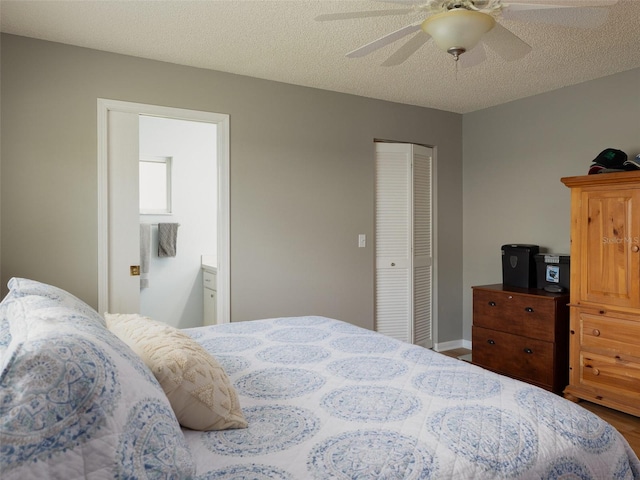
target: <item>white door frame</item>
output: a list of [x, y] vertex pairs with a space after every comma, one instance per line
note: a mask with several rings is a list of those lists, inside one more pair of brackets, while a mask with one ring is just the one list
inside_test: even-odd
[[218, 227], [217, 231], [218, 281], [218, 306], [217, 317], [220, 323], [230, 322], [230, 214], [229, 133], [229, 115], [215, 113], [97, 98], [98, 154], [98, 306], [99, 312], [104, 312], [108, 309], [109, 290], [108, 217], [108, 112], [114, 111], [217, 124], [217, 149], [218, 195], [217, 215]]

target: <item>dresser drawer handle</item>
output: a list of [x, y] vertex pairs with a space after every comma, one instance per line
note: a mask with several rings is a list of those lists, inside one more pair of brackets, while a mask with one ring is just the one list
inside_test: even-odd
[[593, 335], [597, 337], [600, 336], [601, 332], [597, 329], [594, 329], [593, 331]]
[[524, 310], [529, 313], [533, 313], [534, 311], [535, 310], [531, 307], [526, 307]]
[[593, 372], [594, 376], [598, 376], [600, 373], [599, 369], [595, 368], [594, 367]]
[[487, 342], [488, 344], [493, 345], [495, 344], [495, 341], [492, 339], [488, 339]]
[[533, 354], [533, 353], [532, 349], [528, 348], [526, 348], [525, 347], [524, 352], [528, 354]]
[[494, 307], [496, 306], [496, 302], [492, 301], [489, 301], [488, 304], [489, 306]]

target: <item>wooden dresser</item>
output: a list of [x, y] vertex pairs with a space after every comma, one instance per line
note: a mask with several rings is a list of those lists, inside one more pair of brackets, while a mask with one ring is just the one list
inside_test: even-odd
[[584, 399], [640, 417], [640, 171], [563, 178], [562, 182], [571, 189], [571, 288], [570, 381], [564, 395], [572, 400]]
[[512, 287], [497, 285], [473, 286], [472, 362], [485, 368], [541, 387], [560, 394], [568, 383], [568, 365], [569, 351], [568, 345], [569, 319], [569, 294], [550, 293], [543, 290]]

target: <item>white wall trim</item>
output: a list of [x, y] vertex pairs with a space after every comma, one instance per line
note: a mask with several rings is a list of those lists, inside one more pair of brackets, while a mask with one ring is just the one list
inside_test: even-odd
[[224, 114], [128, 102], [97, 98], [97, 131], [98, 214], [98, 311], [103, 312], [108, 308], [108, 192], [108, 112], [114, 111], [212, 123], [217, 124], [218, 148], [217, 166], [218, 170], [218, 245], [218, 319], [225, 323], [231, 320], [230, 303], [230, 200], [229, 114]]
[[97, 201], [98, 209], [97, 217], [98, 223], [98, 253], [97, 257], [98, 261], [97, 269], [98, 273], [98, 312], [106, 312], [108, 308], [108, 287], [109, 283], [108, 254], [108, 149], [108, 116], [109, 106], [106, 100], [98, 99], [97, 110], [97, 172], [98, 178], [97, 193], [98, 197]]
[[471, 342], [467, 340], [461, 339], [456, 340], [434, 344], [434, 348], [433, 349], [437, 352], [441, 352], [461, 348], [465, 348], [471, 350], [472, 346]]
[[437, 346], [439, 331], [438, 326], [439, 322], [438, 307], [438, 272], [439, 268], [438, 243], [438, 185], [437, 176], [438, 172], [437, 165], [438, 150], [436, 145], [430, 147], [432, 150], [431, 172], [432, 178], [431, 192], [432, 224], [432, 296], [432, 336], [433, 344]]

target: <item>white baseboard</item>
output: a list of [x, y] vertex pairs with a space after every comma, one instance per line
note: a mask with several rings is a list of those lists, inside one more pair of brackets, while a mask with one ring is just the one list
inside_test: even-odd
[[434, 351], [439, 352], [461, 348], [472, 349], [472, 342], [468, 340], [460, 339], [458, 340], [438, 343], [434, 344]]

